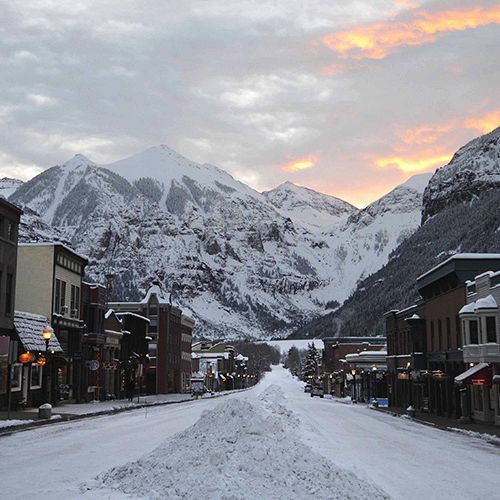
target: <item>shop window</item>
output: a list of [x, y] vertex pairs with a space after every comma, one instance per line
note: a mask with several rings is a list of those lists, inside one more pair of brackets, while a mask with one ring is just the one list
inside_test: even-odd
[[486, 329], [487, 337], [486, 341], [489, 343], [496, 343], [497, 341], [496, 322], [496, 318], [494, 317], [486, 317]]
[[469, 321], [470, 339], [470, 344], [478, 344], [479, 342], [479, 338], [478, 321], [476, 320], [471, 320]]
[[31, 369], [30, 388], [33, 389], [37, 389], [41, 388], [42, 384], [42, 366], [39, 365], [35, 363], [31, 365]]
[[15, 364], [13, 364], [11, 368], [11, 392], [20, 391], [22, 387], [22, 371], [23, 365], [19, 363]]

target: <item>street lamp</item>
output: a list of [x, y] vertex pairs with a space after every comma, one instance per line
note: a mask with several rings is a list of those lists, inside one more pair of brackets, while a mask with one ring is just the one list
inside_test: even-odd
[[356, 371], [354, 368], [351, 372], [351, 373], [353, 377], [353, 387], [352, 402], [355, 403], [356, 401]]
[[49, 349], [49, 345], [50, 339], [51, 339], [53, 334], [53, 329], [49, 326], [43, 327], [42, 334], [44, 341], [45, 339], [46, 349], [47, 354]]
[[[48, 360], [49, 348], [49, 343], [52, 337], [53, 333], [53, 329], [49, 326], [48, 325], [43, 328], [42, 332], [42, 336], [45, 342], [45, 349], [46, 353], [45, 360], [47, 361]], [[47, 370], [45, 378], [46, 380], [46, 392], [47, 400], [49, 403], [50, 399], [50, 388], [49, 386], [50, 382], [50, 378], [48, 375], [48, 367], [47, 365]]]

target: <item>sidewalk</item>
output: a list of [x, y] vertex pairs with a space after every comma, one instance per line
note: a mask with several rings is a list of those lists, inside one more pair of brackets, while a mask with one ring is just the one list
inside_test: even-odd
[[[157, 395], [140, 396], [139, 402], [137, 396], [132, 403], [126, 399], [75, 404], [64, 404], [53, 407], [51, 420], [42, 420], [38, 419], [38, 408], [30, 408], [20, 411], [11, 411], [10, 420], [7, 420], [7, 411], [0, 412], [0, 436], [6, 435], [18, 431], [55, 423], [63, 421], [76, 420], [95, 416], [108, 415], [148, 407], [182, 403], [196, 400], [189, 394], [159, 394]], [[236, 390], [232, 391], [227, 391], [217, 392], [212, 395], [207, 394], [198, 400], [209, 399], [228, 395], [242, 390]]]
[[[457, 432], [469, 435], [473, 437], [478, 437], [496, 445], [500, 446], [500, 427], [491, 424], [487, 424], [470, 422], [463, 422], [456, 420], [420, 412], [417, 412], [413, 420], [423, 424], [439, 428], [446, 431]], [[391, 415], [405, 418], [409, 418], [405, 409], [393, 407], [385, 408], [371, 408], [374, 410], [391, 414]]]

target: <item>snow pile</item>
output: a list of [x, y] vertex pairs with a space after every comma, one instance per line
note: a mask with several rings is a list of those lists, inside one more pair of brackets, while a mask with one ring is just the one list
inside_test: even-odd
[[[113, 468], [105, 474], [100, 475], [92, 485], [87, 485], [87, 489], [99, 488], [99, 492], [104, 495], [106, 489], [116, 490], [137, 497], [199, 500], [208, 498], [242, 500], [287, 498], [344, 499], [373, 498], [388, 498], [374, 486], [339, 468], [313, 451], [287, 430], [282, 418], [270, 414], [260, 407], [238, 399], [232, 399], [204, 413], [195, 425], [165, 441], [156, 449], [136, 462]], [[273, 387], [264, 398], [276, 397], [279, 393]]]
[[259, 396], [259, 400], [263, 403], [264, 408], [266, 409], [276, 416], [281, 417], [284, 425], [292, 428], [296, 428], [300, 425], [300, 421], [293, 412], [286, 407], [286, 398], [281, 387], [275, 384], [272, 384], [265, 389]]
[[448, 430], [458, 433], [466, 435], [470, 437], [482, 440], [496, 445], [500, 445], [500, 437], [490, 434], [486, 433], [482, 433], [469, 430], [451, 427], [448, 427]]

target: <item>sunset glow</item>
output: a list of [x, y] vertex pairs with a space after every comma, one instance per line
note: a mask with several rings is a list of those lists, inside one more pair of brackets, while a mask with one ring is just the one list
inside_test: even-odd
[[500, 110], [496, 110], [485, 114], [481, 116], [475, 117], [470, 118], [465, 121], [465, 127], [477, 130], [482, 133], [487, 133], [500, 126]]
[[352, 29], [328, 35], [322, 38], [324, 44], [341, 58], [346, 59], [382, 59], [402, 46], [417, 46], [433, 42], [440, 36], [448, 32], [461, 31], [500, 22], [500, 5], [491, 7], [479, 7], [464, 9], [449, 10], [441, 12], [431, 13], [424, 10], [415, 10], [408, 21], [390, 19], [382, 22], [378, 22], [360, 26]]
[[310, 156], [303, 158], [297, 160], [289, 163], [282, 168], [283, 171], [288, 172], [295, 172], [304, 170], [309, 169], [314, 167], [317, 161], [317, 156], [311, 154]]
[[446, 154], [431, 157], [414, 159], [415, 158], [407, 158], [395, 156], [396, 157], [380, 158], [375, 161], [376, 166], [380, 168], [395, 168], [405, 173], [415, 173], [428, 171], [446, 164], [451, 158], [452, 154]]

